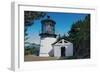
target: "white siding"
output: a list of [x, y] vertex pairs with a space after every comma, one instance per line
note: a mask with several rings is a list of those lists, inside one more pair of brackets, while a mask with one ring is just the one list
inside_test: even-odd
[[73, 45], [71, 44], [68, 45], [64, 47], [66, 47], [66, 51], [65, 52], [66, 56], [73, 56]]
[[65, 56], [73, 56], [73, 44], [71, 43], [67, 43], [63, 45], [55, 45], [53, 46], [54, 50], [54, 56], [60, 58], [61, 56], [61, 47], [64, 46], [65, 48]]
[[49, 52], [53, 49], [51, 44], [55, 42], [56, 40], [56, 38], [50, 38], [48, 37], [44, 39], [41, 39], [40, 52], [39, 56], [41, 56], [45, 57], [49, 56]]
[[59, 58], [61, 55], [61, 51], [60, 46], [54, 46], [54, 56]]

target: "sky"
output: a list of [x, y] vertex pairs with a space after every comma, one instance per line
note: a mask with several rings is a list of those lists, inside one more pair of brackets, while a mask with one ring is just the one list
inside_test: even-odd
[[[48, 16], [49, 14], [50, 18], [56, 22], [55, 29], [55, 34], [60, 34], [62, 37], [64, 34], [68, 34], [67, 33], [71, 28], [72, 24], [78, 21], [79, 20], [84, 20], [84, 19], [87, 14], [79, 13], [65, 13], [51, 12], [46, 12]], [[30, 26], [32, 27], [29, 27], [27, 32], [28, 34], [29, 39], [27, 41], [31, 43], [34, 43], [39, 44], [40, 42], [40, 38], [39, 34], [41, 31], [40, 32], [41, 28], [41, 20], [35, 20], [34, 23], [34, 25]], [[46, 19], [47, 17], [46, 16], [42, 19]]]

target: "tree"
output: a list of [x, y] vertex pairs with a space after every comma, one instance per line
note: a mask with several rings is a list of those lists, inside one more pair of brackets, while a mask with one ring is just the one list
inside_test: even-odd
[[24, 14], [24, 22], [25, 26], [31, 26], [34, 22], [34, 20], [38, 20], [44, 17], [46, 14], [45, 12], [41, 12], [31, 11], [25, 11]]
[[[31, 44], [33, 43], [27, 42], [28, 36], [28, 35], [27, 31], [29, 27], [33, 25], [35, 20], [39, 20], [43, 18], [46, 14], [45, 12], [41, 12], [31, 11], [24, 11], [24, 28], [25, 26], [24, 33], [24, 46], [25, 44], [24, 49], [25, 49], [24, 53], [25, 55], [32, 54], [33, 54], [33, 51], [37, 56], [38, 52], [38, 48], [37, 50], [36, 47], [33, 47], [35, 46]], [[27, 44], [29, 45], [26, 45]]]
[[74, 47], [74, 56], [77, 58], [89, 58], [90, 56], [90, 15], [87, 15], [84, 20], [80, 20], [73, 24], [71, 30], [69, 32], [69, 37], [68, 37], [71, 42], [73, 43]]
[[35, 20], [39, 20], [45, 16], [47, 14], [45, 12], [41, 12], [31, 11], [24, 11], [24, 23], [25, 29], [24, 30], [25, 40], [24, 38], [25, 42], [28, 38], [27, 36], [28, 36], [27, 30], [29, 29], [27, 28], [33, 25]]
[[39, 55], [39, 51], [40, 45], [39, 44], [31, 43], [27, 43], [27, 46], [25, 46], [24, 53], [26, 55], [34, 55], [38, 56]]

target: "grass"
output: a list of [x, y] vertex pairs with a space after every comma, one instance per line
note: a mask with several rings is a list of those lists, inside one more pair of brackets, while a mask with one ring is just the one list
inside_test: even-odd
[[55, 57], [41, 57], [33, 55], [26, 55], [24, 56], [24, 60], [25, 62], [32, 61], [42, 61], [53, 60], [57, 60], [57, 58]]

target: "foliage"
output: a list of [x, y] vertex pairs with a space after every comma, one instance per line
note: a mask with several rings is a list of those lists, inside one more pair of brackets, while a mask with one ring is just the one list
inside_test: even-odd
[[34, 55], [38, 56], [39, 55], [39, 51], [40, 45], [33, 43], [28, 43], [28, 45], [24, 47], [25, 49], [24, 50], [24, 54], [27, 55]]
[[25, 42], [28, 38], [27, 36], [28, 36], [27, 30], [29, 29], [27, 28], [33, 25], [35, 20], [39, 20], [45, 16], [47, 14], [45, 12], [41, 12], [31, 11], [24, 11], [24, 23], [25, 29], [24, 30], [25, 40], [24, 38]]
[[[24, 49], [24, 54], [27, 55], [31, 54], [32, 56], [32, 54], [37, 55], [39, 54], [39, 45], [32, 43], [27, 42], [28, 36], [28, 35], [27, 31], [29, 27], [33, 25], [35, 20], [39, 20], [43, 18], [46, 14], [45, 12], [41, 12], [31, 11], [24, 11], [24, 27], [25, 25], [24, 34], [24, 46], [25, 44]], [[27, 46], [27, 44], [28, 44], [28, 45]]]
[[87, 15], [84, 20], [80, 20], [73, 24], [71, 30], [69, 32], [69, 37], [68, 35], [69, 42], [70, 40], [73, 44], [74, 48], [74, 54], [75, 58], [89, 58], [90, 56], [90, 15]]
[[43, 12], [30, 11], [25, 11], [24, 14], [24, 19], [25, 21], [24, 22], [25, 26], [31, 26], [34, 22], [34, 20], [38, 20], [42, 18], [47, 14]]

